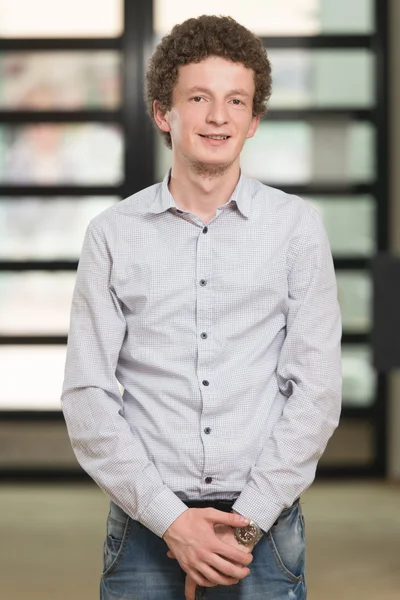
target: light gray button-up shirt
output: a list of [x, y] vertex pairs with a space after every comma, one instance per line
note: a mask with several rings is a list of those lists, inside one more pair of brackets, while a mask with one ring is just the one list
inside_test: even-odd
[[183, 499], [236, 499], [234, 509], [256, 521], [263, 530], [269, 530], [283, 508], [290, 506], [313, 481], [317, 462], [338, 422], [341, 400], [340, 340], [341, 328], [333, 264], [328, 241], [318, 213], [303, 200], [242, 176], [229, 202], [219, 207], [207, 227], [196, 215], [178, 209], [168, 189], [168, 174], [162, 183], [149, 187], [99, 214], [88, 227], [79, 264], [73, 301], [62, 404], [72, 444], [79, 463], [118, 506], [160, 536], [186, 508]]

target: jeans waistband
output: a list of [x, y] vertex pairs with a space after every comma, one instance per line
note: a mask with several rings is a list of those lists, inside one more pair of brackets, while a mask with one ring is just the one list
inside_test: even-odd
[[[211, 507], [221, 511], [227, 512], [231, 512], [233, 506], [236, 500], [190, 500], [186, 501], [182, 501], [190, 508], [206, 508]], [[292, 507], [299, 503], [300, 497], [293, 502]]]
[[227, 512], [231, 512], [235, 500], [189, 500], [187, 501], [182, 501], [190, 508], [206, 508], [210, 507], [222, 511]]

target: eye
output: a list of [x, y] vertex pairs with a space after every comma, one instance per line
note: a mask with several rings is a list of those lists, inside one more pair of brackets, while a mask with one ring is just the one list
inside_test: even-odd
[[236, 98], [234, 99], [232, 99], [232, 103], [235, 105], [239, 106], [240, 105], [244, 103], [240, 100]]
[[196, 96], [192, 98], [193, 101], [197, 103], [199, 103], [204, 99], [200, 96]]

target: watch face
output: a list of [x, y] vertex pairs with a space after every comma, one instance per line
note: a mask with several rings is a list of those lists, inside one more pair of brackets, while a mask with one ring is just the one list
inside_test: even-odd
[[244, 544], [249, 544], [256, 541], [258, 537], [259, 533], [258, 529], [255, 524], [250, 523], [247, 527], [237, 528], [237, 536], [240, 541]]

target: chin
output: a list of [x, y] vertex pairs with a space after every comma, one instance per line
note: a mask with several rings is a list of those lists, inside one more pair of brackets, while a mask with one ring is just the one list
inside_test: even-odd
[[236, 161], [210, 161], [195, 159], [190, 159], [189, 162], [190, 168], [197, 174], [201, 176], [208, 177], [219, 177], [223, 175], [232, 165]]

